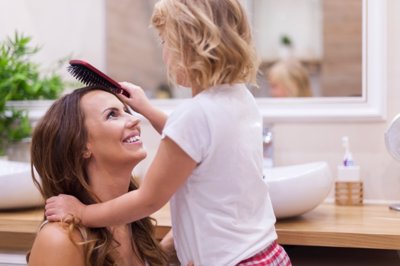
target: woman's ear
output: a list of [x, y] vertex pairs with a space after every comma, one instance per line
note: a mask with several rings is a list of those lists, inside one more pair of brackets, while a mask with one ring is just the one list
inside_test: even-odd
[[83, 153], [83, 158], [88, 159], [91, 157], [91, 153], [87, 148]]
[[90, 142], [88, 141], [85, 146], [86, 146], [84, 150], [82, 155], [84, 159], [89, 159], [92, 155], [91, 150], [91, 146], [92, 146]]

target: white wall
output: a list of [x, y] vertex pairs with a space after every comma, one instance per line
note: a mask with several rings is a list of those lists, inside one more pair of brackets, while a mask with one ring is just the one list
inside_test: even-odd
[[320, 0], [296, 0], [295, 7], [292, 0], [283, 0], [277, 1], [265, 0], [263, 1], [253, 1], [253, 12], [252, 16], [255, 34], [255, 41], [257, 48], [259, 54], [263, 60], [275, 60], [280, 57], [282, 47], [280, 42], [282, 35], [286, 35], [290, 37], [293, 42], [293, 55], [298, 58], [311, 60], [320, 59], [322, 55], [323, 38], [322, 33], [323, 24], [322, 13], [322, 4]]
[[388, 73], [387, 112], [387, 121], [374, 123], [298, 123], [284, 123], [276, 124], [274, 128], [275, 134], [275, 162], [280, 165], [319, 160], [327, 160], [336, 176], [336, 167], [341, 161], [343, 157], [343, 149], [341, 145], [341, 137], [345, 135], [349, 136], [351, 149], [355, 160], [361, 167], [361, 174], [364, 184], [366, 201], [400, 201], [400, 162], [396, 162], [387, 152], [384, 141], [384, 133], [391, 120], [400, 110], [400, 49], [400, 18], [398, 14], [400, 7], [400, 1], [390, 0], [388, 4], [388, 37], [387, 46], [388, 60], [387, 67]]
[[[365, 197], [367, 201], [400, 201], [400, 163], [393, 160], [386, 151], [383, 135], [390, 121], [400, 110], [400, 48], [400, 17], [397, 12], [400, 8], [400, 1], [394, 0], [388, 0], [388, 64], [387, 121], [383, 122], [331, 123], [278, 123], [274, 125], [274, 144], [275, 164], [280, 165], [286, 165], [321, 160], [327, 161], [336, 176], [336, 166], [341, 162], [343, 155], [343, 149], [341, 145], [341, 137], [345, 135], [349, 136], [352, 152], [355, 160], [361, 167], [361, 173], [365, 186]], [[104, 0], [37, 0], [33, 1], [25, 0], [0, 0], [0, 9], [3, 13], [0, 17], [0, 39], [18, 29], [34, 36], [36, 43], [44, 45], [40, 59], [47, 63], [73, 52], [76, 57], [84, 58], [101, 68], [105, 68], [105, 56], [104, 9]], [[152, 159], [159, 141], [159, 135], [144, 121], [143, 126], [143, 140], [149, 152], [148, 158], [135, 169], [135, 174], [142, 176]]]
[[[400, 8], [400, 1], [390, 0], [388, 4], [388, 63], [387, 121], [381, 122], [372, 122], [320, 123], [275, 123], [274, 128], [274, 156], [276, 165], [285, 165], [310, 162], [319, 160], [323, 160], [328, 162], [335, 177], [337, 173], [336, 166], [341, 163], [344, 153], [340, 138], [345, 135], [349, 136], [351, 149], [355, 162], [361, 166], [361, 176], [364, 183], [365, 196], [366, 202], [400, 202], [400, 162], [396, 162], [387, 152], [384, 141], [384, 133], [391, 120], [400, 110], [400, 48], [400, 17], [397, 12]], [[150, 150], [148, 159], [137, 168], [137, 174], [142, 175], [154, 154], [159, 138], [157, 134], [144, 122], [142, 135]], [[331, 192], [329, 200], [333, 197]]]
[[[53, 65], [59, 60], [67, 57], [85, 59], [97, 66], [101, 69], [105, 69], [105, 32], [104, 23], [105, 19], [104, 0], [59, 0], [55, 1], [51, 0], [0, 0], [0, 40], [4, 40], [6, 36], [12, 36], [16, 30], [33, 38], [33, 43], [42, 47], [41, 51], [36, 58], [37, 62], [43, 63], [47, 68]], [[62, 74], [69, 78], [64, 68]]]

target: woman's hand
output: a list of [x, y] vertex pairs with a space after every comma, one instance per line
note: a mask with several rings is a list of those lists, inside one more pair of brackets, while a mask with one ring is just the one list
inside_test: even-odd
[[73, 196], [63, 194], [57, 195], [59, 196], [54, 196], [46, 200], [45, 213], [47, 220], [52, 221], [61, 221], [69, 216], [72, 216], [82, 222], [83, 222], [83, 216], [86, 205], [82, 204], [78, 199]]

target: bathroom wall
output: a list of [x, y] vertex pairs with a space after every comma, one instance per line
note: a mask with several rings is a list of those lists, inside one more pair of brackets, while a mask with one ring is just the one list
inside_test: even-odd
[[361, 96], [361, 90], [362, 70], [360, 62], [362, 62], [362, 50], [358, 48], [362, 46], [362, 0], [356, 0], [338, 1], [336, 0], [324, 0], [322, 4], [323, 10], [323, 46], [324, 56], [321, 62], [321, 96], [335, 96], [339, 95], [352, 96]]
[[[344, 151], [341, 145], [341, 137], [345, 135], [350, 138], [350, 146], [355, 160], [361, 167], [361, 175], [364, 185], [366, 202], [395, 202], [400, 201], [400, 162], [396, 162], [387, 152], [384, 141], [384, 133], [391, 120], [400, 110], [400, 49], [400, 18], [397, 13], [400, 8], [400, 1], [390, 0], [388, 4], [388, 32], [387, 51], [388, 55], [387, 68], [387, 120], [378, 122], [360, 122], [292, 123], [275, 123], [274, 128], [274, 153], [275, 165], [286, 165], [321, 160], [327, 161], [331, 168], [333, 175], [336, 176], [336, 166], [341, 163]], [[139, 176], [143, 174], [153, 155], [159, 139], [156, 133], [144, 122], [143, 129], [143, 138], [150, 151], [148, 158], [136, 171]], [[332, 192], [327, 200], [333, 200]]]
[[106, 56], [106, 63], [109, 70], [108, 74], [118, 80], [134, 81], [137, 84], [146, 88], [146, 92], [154, 97], [158, 86], [162, 83], [167, 83], [165, 66], [161, 63], [162, 59], [162, 55], [160, 39], [156, 31], [150, 28], [150, 20], [155, 0], [136, 1], [128, 0], [119, 0], [117, 5], [114, 0], [106, 0], [106, 33], [107, 37]]
[[341, 162], [343, 155], [343, 149], [341, 145], [341, 137], [345, 135], [349, 136], [351, 149], [355, 160], [361, 167], [361, 176], [364, 182], [366, 201], [400, 201], [400, 163], [391, 158], [387, 152], [384, 141], [384, 133], [391, 120], [400, 110], [400, 52], [398, 48], [400, 44], [400, 20], [398, 14], [400, 7], [400, 2], [392, 0], [388, 2], [388, 30], [387, 51], [388, 55], [387, 70], [387, 121], [377, 122], [319, 123], [280, 123], [275, 125], [275, 162], [279, 165], [298, 163], [317, 160], [327, 160], [336, 176], [336, 166]]
[[[387, 89], [387, 121], [376, 122], [312, 123], [276, 123], [274, 127], [275, 165], [284, 165], [323, 160], [328, 162], [334, 175], [336, 175], [336, 166], [340, 163], [343, 156], [343, 149], [341, 145], [341, 137], [345, 135], [349, 136], [351, 149], [355, 160], [361, 167], [361, 175], [365, 184], [365, 197], [367, 201], [400, 201], [400, 163], [391, 158], [386, 150], [383, 135], [390, 121], [400, 110], [400, 48], [400, 17], [396, 13], [400, 8], [400, 1], [388, 0], [388, 57], [387, 68], [388, 72]], [[21, 29], [35, 37], [35, 43], [44, 44], [42, 53], [39, 59], [47, 63], [66, 55], [65, 51], [73, 52], [77, 56], [82, 56], [100, 68], [105, 70], [106, 62], [105, 53], [106, 49], [104, 28], [105, 22], [105, 0], [88, 0], [83, 2], [78, 0], [60, 0], [56, 2], [49, 0], [37, 0], [33, 2], [28, 0], [18, 1], [0, 1], [0, 10], [4, 11], [0, 19], [0, 39], [13, 32], [15, 28]], [[150, 163], [159, 142], [159, 137], [146, 121], [143, 121], [143, 139], [149, 152], [148, 158], [135, 169], [135, 174], [141, 177]]]
[[294, 50], [294, 56], [302, 60], [320, 60], [323, 55], [323, 7], [322, 9], [323, 1], [319, 0], [314, 1], [304, 0], [296, 0], [296, 8], [293, 8], [293, 0], [282, 0], [278, 1], [272, 0], [265, 0], [249, 3], [254, 5], [252, 17], [254, 27], [253, 28], [256, 33], [255, 41], [258, 52], [263, 61], [273, 61], [280, 57], [281, 41], [281, 37], [285, 35], [291, 39]]
[[[41, 51], [34, 60], [45, 65], [44, 70], [56, 66], [58, 60], [68, 58], [79, 58], [87, 60], [101, 69], [105, 69], [105, 10], [104, 0], [59, 0], [55, 1], [51, 0], [19, 0], [17, 1], [0, 1], [0, 10], [2, 11], [0, 17], [0, 41], [2, 41], [8, 36], [13, 36], [15, 31], [22, 33], [26, 36], [32, 37], [32, 44], [41, 47]], [[63, 67], [59, 72], [66, 78], [72, 80], [71, 77]]]

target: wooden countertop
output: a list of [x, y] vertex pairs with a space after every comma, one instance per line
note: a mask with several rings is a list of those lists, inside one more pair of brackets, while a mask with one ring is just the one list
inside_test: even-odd
[[400, 250], [400, 213], [389, 209], [387, 205], [342, 206], [337, 206], [333, 204], [322, 204], [312, 211], [301, 216], [295, 218], [284, 220], [279, 220], [276, 225], [276, 229], [279, 237], [278, 242], [283, 244], [309, 246], [338, 247], [385, 249]]
[[[280, 220], [276, 223], [276, 228], [278, 235], [278, 243], [286, 245], [317, 246], [330, 247], [346, 247], [400, 250], [400, 212], [389, 210], [387, 205], [342, 206], [338, 206], [331, 204], [322, 204], [315, 209], [301, 216], [295, 218]], [[17, 250], [28, 250], [32, 244], [36, 231], [42, 220], [43, 214], [43, 209], [32, 209], [34, 210], [10, 211], [0, 211], [0, 249]], [[152, 216], [157, 219], [156, 237], [161, 238], [169, 230], [171, 225], [170, 220], [169, 207], [165, 206]]]

